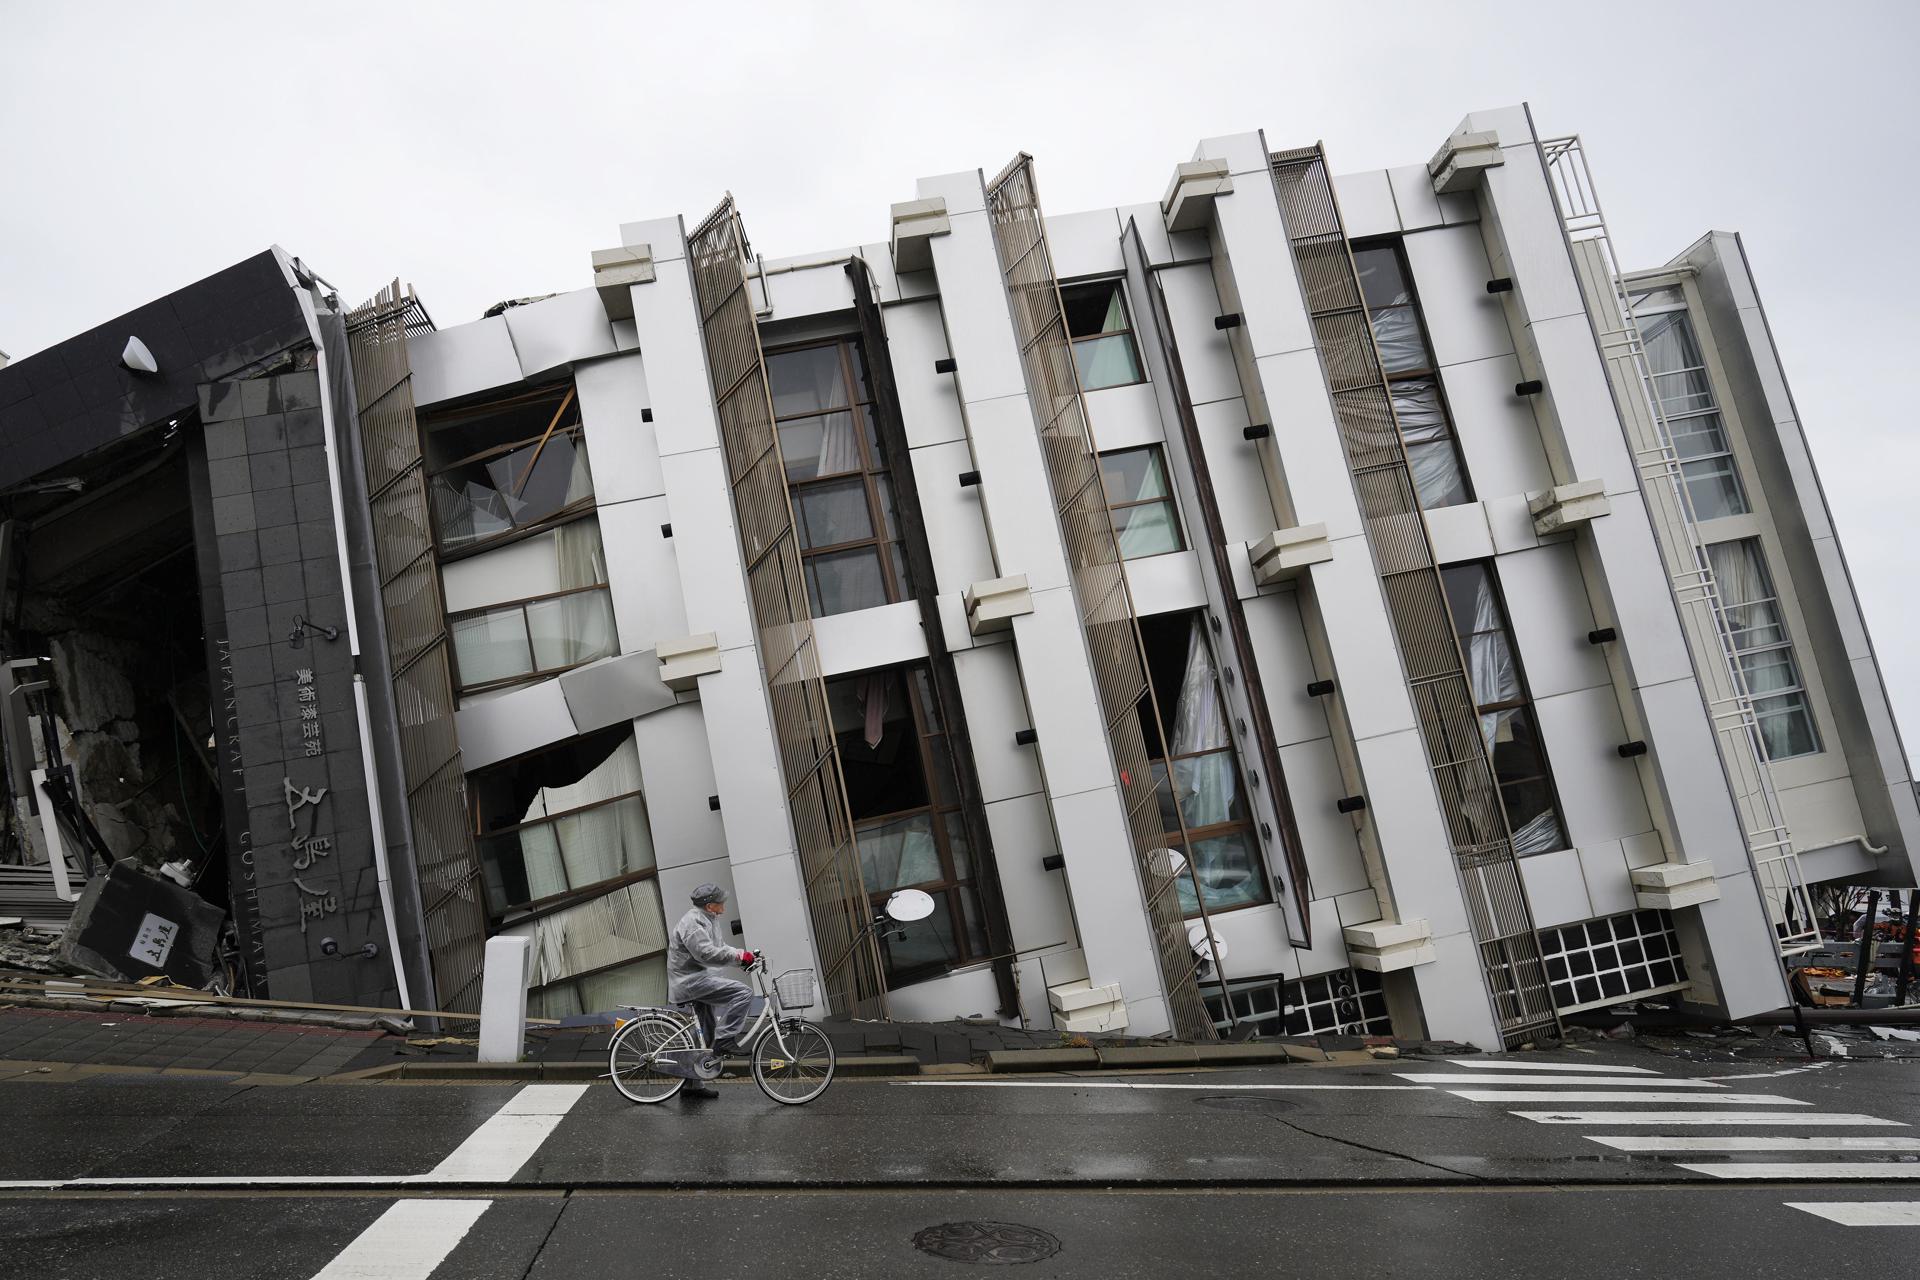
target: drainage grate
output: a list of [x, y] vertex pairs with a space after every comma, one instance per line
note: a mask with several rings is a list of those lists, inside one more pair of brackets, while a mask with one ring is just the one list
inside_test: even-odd
[[1196, 1105], [1221, 1110], [1260, 1113], [1276, 1113], [1294, 1110], [1300, 1106], [1297, 1102], [1264, 1096], [1244, 1095], [1211, 1095], [1194, 1099]]
[[913, 1237], [914, 1248], [932, 1256], [961, 1262], [992, 1265], [1022, 1264], [1045, 1260], [1059, 1252], [1061, 1245], [1057, 1238], [1042, 1230], [1017, 1224], [977, 1221], [947, 1222], [923, 1229]]

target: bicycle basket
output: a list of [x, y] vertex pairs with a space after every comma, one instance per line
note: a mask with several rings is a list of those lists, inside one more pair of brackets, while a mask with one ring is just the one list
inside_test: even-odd
[[774, 981], [775, 990], [780, 1004], [784, 1009], [793, 1010], [811, 1007], [816, 1001], [816, 986], [815, 971], [811, 969], [798, 969], [785, 972], [777, 976]]

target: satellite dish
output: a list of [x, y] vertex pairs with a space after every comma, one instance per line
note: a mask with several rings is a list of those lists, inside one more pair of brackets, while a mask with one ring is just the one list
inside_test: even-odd
[[896, 923], [911, 923], [925, 919], [933, 913], [936, 905], [934, 899], [928, 894], [920, 890], [907, 889], [897, 891], [890, 896], [885, 906], [885, 914]]
[[1164, 874], [1172, 878], [1177, 878], [1187, 870], [1187, 860], [1181, 852], [1175, 849], [1163, 847], [1152, 852], [1165, 858]]
[[1206, 925], [1200, 922], [1195, 922], [1188, 927], [1187, 938], [1194, 955], [1204, 963], [1211, 964], [1216, 954], [1223, 960], [1230, 953], [1227, 941], [1216, 933], [1209, 935]]

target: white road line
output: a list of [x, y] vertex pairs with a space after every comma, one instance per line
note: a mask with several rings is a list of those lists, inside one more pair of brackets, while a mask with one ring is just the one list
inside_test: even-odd
[[1596, 1074], [1636, 1074], [1657, 1075], [1661, 1073], [1638, 1067], [1572, 1063], [1559, 1063], [1512, 1061], [1496, 1061], [1470, 1058], [1449, 1060], [1450, 1065], [1476, 1070], [1551, 1071]]
[[1400, 1078], [1421, 1083], [1473, 1085], [1498, 1085], [1506, 1087], [1534, 1086], [1560, 1088], [1580, 1086], [1719, 1089], [1725, 1087], [1702, 1079], [1657, 1077], [1639, 1078], [1623, 1078], [1607, 1076], [1546, 1076], [1534, 1078], [1493, 1074], [1437, 1073], [1396, 1073]]
[[1768, 1125], [1870, 1127], [1907, 1127], [1905, 1123], [1859, 1114], [1841, 1113], [1716, 1112], [1708, 1111], [1648, 1111], [1642, 1112], [1574, 1111], [1515, 1111], [1510, 1114], [1539, 1123], [1602, 1126], [1637, 1124], [1682, 1125]]
[[0, 1189], [13, 1190], [84, 1187], [177, 1186], [407, 1185], [456, 1182], [497, 1183], [509, 1181], [561, 1123], [570, 1109], [592, 1086], [588, 1084], [536, 1084], [523, 1087], [429, 1173], [404, 1174], [99, 1177], [47, 1180], [0, 1181]]
[[1503, 1090], [1447, 1090], [1456, 1096], [1475, 1102], [1536, 1102], [1599, 1103], [1627, 1102], [1638, 1103], [1676, 1103], [1755, 1106], [1807, 1106], [1812, 1104], [1802, 1100], [1761, 1094], [1660, 1092], [1565, 1091], [1507, 1089]]
[[1920, 1138], [1887, 1136], [1841, 1136], [1730, 1135], [1700, 1136], [1586, 1135], [1589, 1140], [1622, 1151], [1645, 1152], [1663, 1151], [1682, 1152], [1827, 1151], [1920, 1151]]
[[1805, 1073], [1821, 1070], [1836, 1065], [1830, 1060], [1810, 1065], [1762, 1073], [1708, 1077], [1701, 1078], [1720, 1081], [1733, 1080], [1765, 1079]]
[[1801, 1210], [1844, 1226], [1920, 1226], [1920, 1202], [1784, 1202], [1787, 1207]]
[[1426, 1085], [1290, 1084], [1210, 1083], [1206, 1084], [1144, 1082], [1024, 1080], [932, 1080], [913, 1079], [890, 1081], [891, 1085], [905, 1087], [975, 1087], [1152, 1090], [1197, 1090], [1220, 1094], [1255, 1091], [1433, 1091]]
[[492, 1203], [488, 1200], [415, 1199], [396, 1202], [314, 1276], [312, 1280], [427, 1280]]
[[567, 1112], [591, 1086], [587, 1084], [541, 1084], [525, 1086], [430, 1172], [417, 1179], [423, 1182], [508, 1182], [562, 1122]]
[[1899, 1180], [1920, 1179], [1920, 1163], [1868, 1162], [1808, 1162], [1730, 1163], [1714, 1164], [1678, 1164], [1677, 1167], [1725, 1179], [1765, 1179], [1822, 1181], [1827, 1180]]

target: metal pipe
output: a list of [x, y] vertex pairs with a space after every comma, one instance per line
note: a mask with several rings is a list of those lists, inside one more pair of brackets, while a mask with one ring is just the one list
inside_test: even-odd
[[316, 350], [324, 445], [329, 469], [329, 493], [344, 611], [353, 669], [353, 694], [371, 827], [377, 884], [388, 941], [388, 952], [402, 1009], [411, 1009], [412, 1001], [398, 934], [391, 870], [386, 844], [386, 829], [375, 759], [372, 730], [365, 679], [361, 667], [361, 648], [353, 588], [353, 570], [346, 540], [339, 447], [333, 410], [332, 384], [329, 377], [328, 357], [312, 295], [303, 288], [294, 289]]
[[1880, 898], [1880, 890], [1870, 890], [1860, 932], [1859, 951], [1852, 1004], [1856, 1008], [1862, 1008], [1868, 976], [1872, 970], [1877, 943], [1873, 927]]

